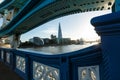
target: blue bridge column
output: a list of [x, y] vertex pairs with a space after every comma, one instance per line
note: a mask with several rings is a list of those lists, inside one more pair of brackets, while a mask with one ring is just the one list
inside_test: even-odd
[[100, 66], [100, 80], [120, 80], [120, 12], [115, 12], [113, 13], [101, 16], [94, 18], [91, 20], [91, 24], [95, 26], [95, 29], [97, 33], [101, 36], [101, 40], [102, 54], [102, 58], [103, 58], [101, 63]]

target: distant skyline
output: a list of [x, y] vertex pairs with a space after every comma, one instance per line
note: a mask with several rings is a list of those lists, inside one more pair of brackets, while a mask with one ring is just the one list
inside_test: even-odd
[[51, 33], [52, 34], [57, 36], [58, 38], [57, 33], [58, 35], [59, 22], [61, 25], [61, 26], [63, 38], [72, 38], [70, 39], [74, 40], [82, 38], [88, 41], [89, 40], [95, 40], [99, 38], [95, 31], [93, 26], [90, 23], [91, 18], [93, 18], [93, 17], [109, 13], [110, 13], [112, 12], [107, 10], [105, 11], [99, 11], [91, 12], [83, 13], [79, 13], [71, 15], [66, 16], [52, 20], [42, 25], [41, 25], [38, 27], [26, 33], [21, 35], [21, 41], [23, 42], [27, 41], [31, 38], [35, 37], [46, 38], [50, 38]]
[[31, 38], [35, 37], [46, 38], [50, 38], [51, 33], [52, 34], [57, 36], [58, 38], [57, 33], [58, 35], [58, 29], [59, 23], [61, 24], [62, 34], [63, 34], [63, 38], [70, 38], [74, 40], [82, 38], [86, 40], [95, 40], [99, 38], [95, 31], [93, 26], [90, 23], [91, 18], [94, 18], [92, 17], [97, 16], [105, 14], [112, 12], [107, 10], [105, 11], [99, 11], [91, 12], [83, 13], [79, 13], [71, 15], [66, 16], [53, 20], [50, 21], [42, 25], [41, 25], [33, 30], [30, 31], [26, 33], [21, 36], [21, 41], [23, 42], [27, 41]]

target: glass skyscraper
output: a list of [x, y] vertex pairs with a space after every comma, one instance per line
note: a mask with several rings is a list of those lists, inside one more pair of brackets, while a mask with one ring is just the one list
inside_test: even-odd
[[62, 32], [60, 23], [59, 22], [58, 34], [58, 44], [62, 44]]

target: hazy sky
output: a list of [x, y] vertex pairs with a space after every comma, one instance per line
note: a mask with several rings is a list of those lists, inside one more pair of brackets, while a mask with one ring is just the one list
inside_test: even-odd
[[0, 0], [0, 3], [4, 1], [5, 0]]
[[[34, 29], [22, 35], [21, 36], [21, 40], [22, 42], [27, 41], [31, 38], [35, 37], [46, 38], [50, 38], [51, 33], [52, 34], [57, 36], [58, 32], [58, 27], [60, 22], [62, 31], [63, 38], [79, 39], [82, 38], [86, 40], [94, 40], [98, 39], [98, 36], [94, 30], [94, 28], [90, 23], [91, 18], [93, 18], [93, 17], [105, 14], [112, 12], [107, 10], [105, 11], [97, 11], [93, 12], [79, 13], [66, 16], [50, 21], [42, 25], [41, 25]], [[2, 19], [0, 19], [0, 23], [2, 23]], [[0, 2], [2, 1], [4, 0], [0, 0]]]
[[110, 11], [98, 11], [94, 12], [80, 13], [71, 15], [62, 17], [48, 22], [26, 33], [21, 36], [21, 41], [24, 41], [22, 42], [29, 40], [31, 38], [35, 37], [46, 38], [50, 38], [50, 35], [53, 34], [57, 36], [58, 32], [58, 27], [59, 23], [61, 24], [62, 34], [64, 38], [78, 39], [83, 38], [86, 40], [95, 40], [99, 37], [98, 36], [94, 30], [94, 28], [90, 23], [90, 21], [92, 17], [101, 15], [106, 14], [112, 12]]
[[[56, 19], [55, 19], [44, 24], [39, 26], [36, 28], [26, 33], [21, 35], [21, 40], [22, 42], [27, 41], [31, 38], [35, 37], [46, 38], [50, 38], [51, 33], [52, 34], [57, 36], [58, 32], [58, 27], [60, 22], [61, 26], [63, 38], [70, 38], [75, 40], [78, 39], [82, 38], [86, 40], [95, 40], [99, 38], [95, 31], [93, 26], [90, 23], [91, 18], [93, 18], [93, 17], [109, 13], [112, 11], [97, 11], [95, 12], [79, 13], [66, 16]], [[4, 20], [0, 19], [0, 23], [4, 22], [2, 21]], [[0, 26], [2, 25], [1, 23]]]

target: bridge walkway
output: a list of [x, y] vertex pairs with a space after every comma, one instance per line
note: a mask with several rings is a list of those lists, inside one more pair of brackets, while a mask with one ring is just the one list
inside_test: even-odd
[[0, 64], [0, 80], [24, 80], [20, 77], [18, 76], [20, 75], [18, 75], [14, 72], [7, 66], [3, 63], [1, 61]]

